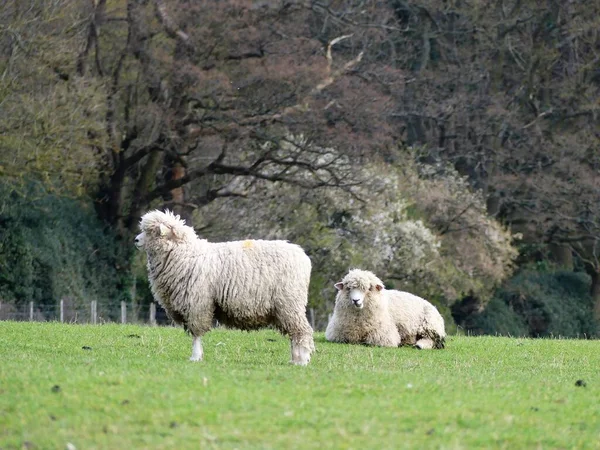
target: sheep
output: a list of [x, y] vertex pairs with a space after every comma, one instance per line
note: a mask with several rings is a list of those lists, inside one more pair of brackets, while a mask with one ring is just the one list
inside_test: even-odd
[[154, 210], [142, 216], [140, 224], [141, 233], [135, 238], [135, 245], [147, 253], [148, 276], [153, 296], [163, 307], [174, 322], [181, 325], [193, 336], [191, 361], [201, 361], [203, 357], [202, 336], [212, 328], [213, 319], [227, 326], [245, 330], [252, 330], [271, 325], [290, 337], [291, 343], [292, 364], [307, 365], [314, 350], [313, 331], [306, 317], [306, 310], [311, 269], [311, 261], [300, 246], [284, 241], [250, 240], [212, 243], [198, 237], [193, 228], [185, 225], [185, 221], [168, 210], [164, 212]]
[[383, 282], [372, 273], [355, 269], [350, 271], [341, 282], [335, 284], [335, 288], [338, 290], [333, 315], [326, 329], [325, 336], [328, 341], [344, 343], [358, 343], [377, 346], [390, 347], [398, 347], [402, 341], [397, 328], [389, 313], [388, 300], [387, 296], [381, 294], [384, 288]]
[[393, 290], [385, 290], [388, 298], [390, 314], [399, 331], [402, 341], [402, 345], [411, 345], [418, 349], [441, 349], [445, 347], [445, 341], [446, 337], [444, 320], [436, 307], [426, 300], [408, 292]]
[[402, 345], [412, 345], [419, 349], [443, 348], [445, 343], [444, 320], [435, 307], [427, 301], [407, 292], [392, 290], [386, 290], [383, 283], [376, 275], [369, 271], [353, 269], [334, 287], [338, 290], [333, 315], [327, 327], [325, 335], [327, 340], [332, 342], [355, 343], [388, 347], [394, 347]]

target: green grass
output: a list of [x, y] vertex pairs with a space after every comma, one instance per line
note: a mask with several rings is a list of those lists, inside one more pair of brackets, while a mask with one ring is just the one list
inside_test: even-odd
[[[110, 325], [95, 326], [0, 322], [0, 448], [63, 449], [70, 443], [78, 449], [154, 449], [313, 448], [368, 449], [393, 448], [444, 449], [503, 448], [597, 448], [600, 444], [600, 341], [571, 340], [535, 340], [492, 337], [451, 337], [444, 351], [419, 351], [408, 348], [387, 349], [326, 343], [322, 334], [316, 333], [317, 353], [308, 367], [290, 366], [288, 340], [272, 331], [249, 333], [215, 329], [204, 338], [205, 362], [189, 363], [191, 339], [177, 328]], [[585, 380], [586, 386], [575, 386], [578, 379]]]

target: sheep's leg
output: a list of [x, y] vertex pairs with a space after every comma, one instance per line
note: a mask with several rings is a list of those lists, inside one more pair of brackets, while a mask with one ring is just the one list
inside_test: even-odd
[[434, 343], [432, 339], [428, 338], [423, 338], [418, 340], [414, 346], [415, 348], [420, 349], [433, 349], [434, 347]]
[[[308, 364], [311, 358], [311, 354], [315, 348], [313, 337], [313, 331], [307, 319], [303, 308], [299, 312], [292, 309], [284, 309], [284, 312], [276, 311], [274, 322], [281, 333], [289, 336], [291, 343], [291, 364], [300, 365], [304, 366]], [[297, 303], [292, 300], [282, 303], [287, 305]]]
[[313, 336], [313, 330], [308, 321], [305, 315], [301, 315], [304, 320], [300, 320], [300, 329], [290, 334], [291, 339], [292, 363], [298, 365], [307, 365], [311, 359], [311, 355], [315, 350], [315, 346]]
[[290, 335], [291, 347], [291, 363], [297, 365], [307, 365], [311, 358], [311, 354], [315, 349], [313, 337], [313, 331], [304, 315], [298, 317], [298, 323], [290, 323], [280, 322], [280, 330], [285, 334]]
[[190, 358], [190, 361], [202, 361], [203, 357], [203, 349], [202, 345], [201, 338], [200, 336], [193, 336], [192, 350], [192, 354]]
[[210, 330], [212, 326], [214, 306], [208, 301], [202, 299], [209, 298], [201, 292], [198, 296], [198, 300], [194, 302], [193, 307], [188, 313], [187, 328], [186, 328], [191, 334], [193, 338], [192, 347], [192, 354], [189, 361], [203, 361], [203, 349], [201, 337]]
[[314, 343], [312, 340], [312, 336], [309, 340], [306, 336], [300, 335], [292, 335], [291, 338], [291, 350], [292, 358], [291, 362], [292, 364], [305, 366], [310, 362], [312, 349], [310, 348], [314, 348]]

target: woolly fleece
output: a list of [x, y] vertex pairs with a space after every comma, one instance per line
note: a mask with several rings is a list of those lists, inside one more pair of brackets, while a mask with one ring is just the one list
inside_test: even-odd
[[446, 335], [444, 319], [434, 305], [422, 298], [407, 292], [395, 290], [386, 290], [382, 292], [388, 299], [388, 303], [389, 311], [393, 321], [396, 325], [402, 340], [402, 345], [413, 345], [420, 349], [429, 349], [433, 348], [438, 349], [444, 348]]
[[143, 215], [140, 223], [141, 233], [136, 238], [136, 246], [146, 251], [150, 285], [155, 298], [165, 309], [170, 318], [177, 324], [181, 324], [194, 336], [191, 360], [202, 360], [203, 354], [200, 337], [211, 329], [214, 318], [224, 325], [246, 330], [251, 330], [272, 325], [291, 338], [293, 364], [306, 365], [314, 348], [313, 331], [306, 317], [306, 309], [311, 268], [310, 260], [301, 247], [284, 241], [249, 240], [218, 243], [211, 243], [198, 237], [193, 229], [177, 216], [168, 211], [164, 212], [156, 210]]
[[[338, 288], [333, 315], [326, 329], [325, 336], [328, 341], [334, 342], [371, 345], [389, 347], [396, 347], [400, 345], [401, 337], [389, 313], [387, 297], [377, 290], [377, 286], [384, 287], [383, 282], [371, 272], [353, 269], [335, 286]], [[352, 289], [357, 289], [365, 293], [364, 306], [361, 310], [355, 306], [348, 296]]]
[[[351, 343], [384, 346], [413, 345], [419, 349], [443, 348], [446, 336], [443, 319], [436, 308], [430, 302], [407, 292], [385, 289], [382, 281], [371, 272], [353, 268], [336, 286], [339, 290], [337, 295], [333, 314], [326, 331], [326, 339], [333, 342]], [[357, 308], [349, 298], [349, 292], [356, 288], [365, 294], [363, 309]]]

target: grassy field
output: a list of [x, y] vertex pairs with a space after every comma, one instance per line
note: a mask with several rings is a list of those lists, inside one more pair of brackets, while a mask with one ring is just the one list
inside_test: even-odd
[[322, 334], [316, 334], [317, 353], [308, 367], [289, 366], [289, 342], [273, 331], [249, 333], [227, 330], [214, 330], [204, 338], [205, 362], [188, 362], [191, 340], [181, 329], [114, 325], [95, 326], [0, 322], [0, 448], [53, 449], [136, 449], [331, 448], [349, 449], [414, 448], [422, 449], [525, 448], [600, 448], [600, 341], [534, 340], [488, 337], [451, 337], [444, 351], [419, 351], [408, 348], [386, 349], [326, 343]]

